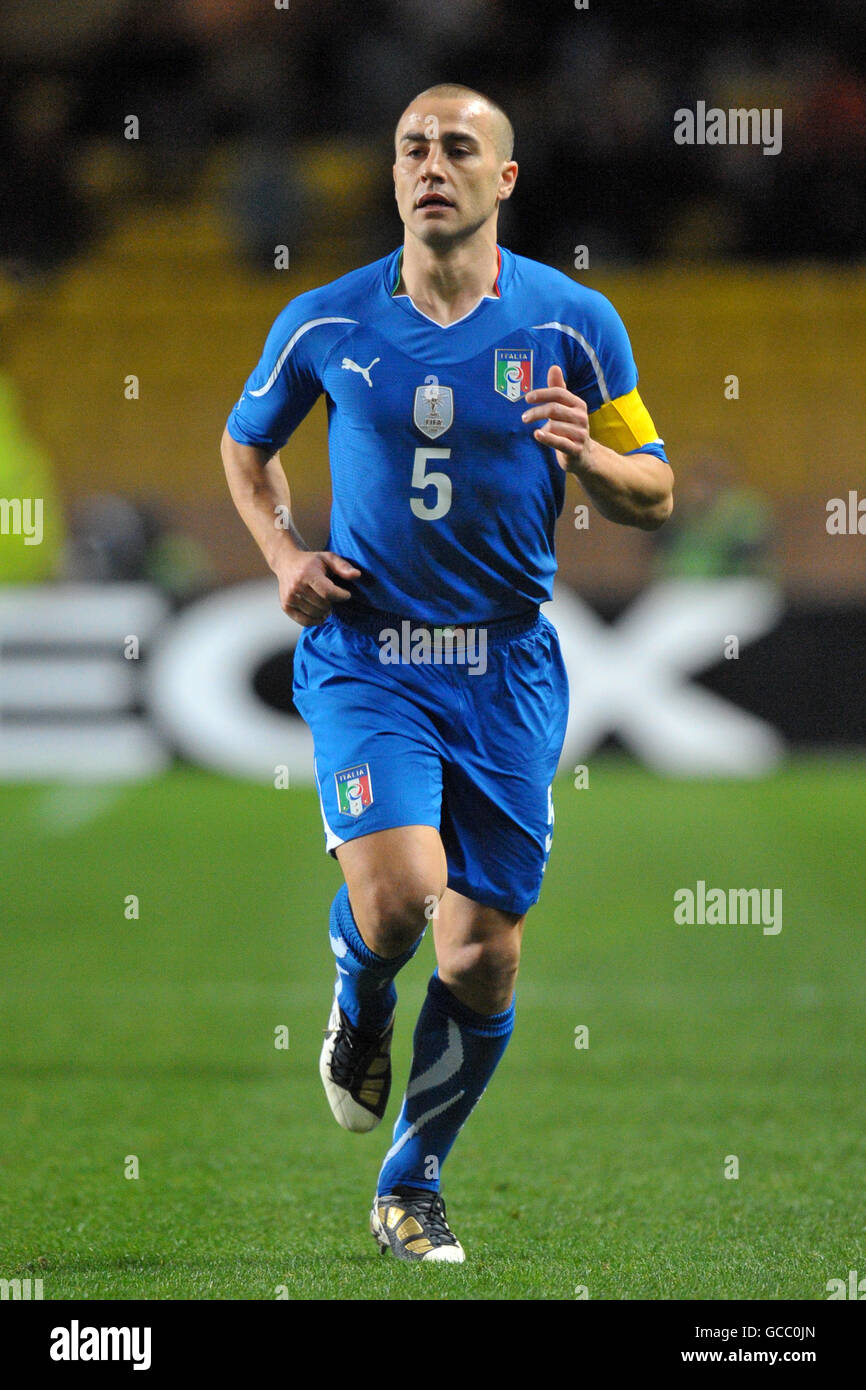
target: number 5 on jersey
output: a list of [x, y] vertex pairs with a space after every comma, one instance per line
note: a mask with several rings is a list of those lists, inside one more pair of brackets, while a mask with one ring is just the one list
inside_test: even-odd
[[452, 499], [452, 481], [447, 474], [435, 471], [426, 471], [427, 462], [432, 459], [446, 459], [450, 457], [450, 448], [417, 447], [415, 451], [411, 487], [423, 491], [429, 488], [435, 488], [435, 501], [431, 503], [423, 497], [412, 497], [409, 502], [412, 513], [418, 518], [430, 521], [438, 520], [446, 515], [450, 508]]

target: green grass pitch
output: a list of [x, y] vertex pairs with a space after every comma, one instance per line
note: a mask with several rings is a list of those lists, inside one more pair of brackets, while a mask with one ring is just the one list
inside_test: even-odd
[[[333, 986], [325, 920], [340, 870], [323, 855], [318, 807], [312, 790], [244, 786], [182, 768], [156, 783], [124, 789], [1, 789], [3, 898], [0, 1277], [42, 1277], [45, 1298], [274, 1299], [283, 1288], [292, 1299], [572, 1299], [582, 1285], [591, 1299], [826, 1299], [826, 1280], [866, 1271], [866, 1107], [864, 889], [865, 774], [861, 762], [796, 761], [768, 781], [707, 784], [660, 780], [619, 758], [597, 759], [585, 790], [559, 781], [555, 845], [541, 901], [527, 927], [515, 1036], [499, 1070], [443, 1171], [449, 1216], [468, 1253], [464, 1267], [405, 1265], [378, 1256], [367, 1230], [368, 1204], [405, 1081], [412, 1029], [434, 959], [430, 940], [400, 978], [395, 1087], [385, 1123], [370, 1136], [347, 1135], [334, 1124], [318, 1080], [317, 1059]], [[676, 926], [673, 893], [703, 878], [709, 886], [782, 888], [783, 931], [766, 936], [759, 926]], [[129, 894], [139, 897], [138, 920], [123, 915]], [[724, 1177], [728, 1155], [739, 1159], [739, 1178]], [[589, 1028], [589, 1047], [575, 1048], [577, 1026]], [[289, 1028], [289, 1048], [274, 1047], [278, 1027]], [[139, 1178], [125, 1177], [128, 1156], [138, 1158]]]

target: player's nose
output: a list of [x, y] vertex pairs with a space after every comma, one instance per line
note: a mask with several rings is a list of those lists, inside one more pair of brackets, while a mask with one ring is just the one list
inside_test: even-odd
[[426, 156], [421, 167], [421, 172], [423, 176], [434, 177], [442, 177], [440, 165], [441, 155], [441, 149], [437, 141], [431, 141], [428, 147]]

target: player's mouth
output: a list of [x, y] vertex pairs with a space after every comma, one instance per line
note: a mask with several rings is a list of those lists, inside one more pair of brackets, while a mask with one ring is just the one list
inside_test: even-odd
[[454, 204], [443, 194], [435, 192], [429, 192], [422, 195], [416, 202], [416, 209], [420, 210], [453, 208]]

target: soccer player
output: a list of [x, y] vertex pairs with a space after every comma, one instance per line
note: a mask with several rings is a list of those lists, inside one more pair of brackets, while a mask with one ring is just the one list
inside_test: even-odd
[[[671, 512], [672, 475], [657, 431], [637, 392], [637, 374], [624, 325], [607, 299], [562, 274], [496, 245], [498, 208], [516, 187], [512, 127], [496, 103], [461, 85], [437, 85], [412, 100], [396, 129], [395, 196], [404, 228], [403, 246], [383, 259], [297, 297], [279, 314], [223, 436], [223, 457], [234, 502], [278, 581], [281, 606], [302, 627], [294, 662], [294, 701], [311, 728], [326, 845], [346, 878], [331, 906], [329, 938], [339, 972], [319, 1068], [334, 1118], [349, 1131], [370, 1131], [385, 1114], [391, 1082], [390, 1050], [397, 997], [394, 981], [432, 922], [438, 964], [417, 1022], [409, 1081], [372, 1204], [371, 1229], [381, 1249], [405, 1260], [462, 1261], [465, 1253], [447, 1221], [440, 1189], [441, 1166], [504, 1053], [514, 1022], [514, 988], [525, 916], [538, 897], [554, 830], [551, 788], [564, 740], [568, 691], [556, 632], [539, 607], [552, 598], [555, 526], [571, 471], [605, 518], [646, 529], [657, 528]], [[328, 411], [333, 506], [328, 550], [310, 551], [290, 521], [290, 492], [278, 452], [322, 392]]]

